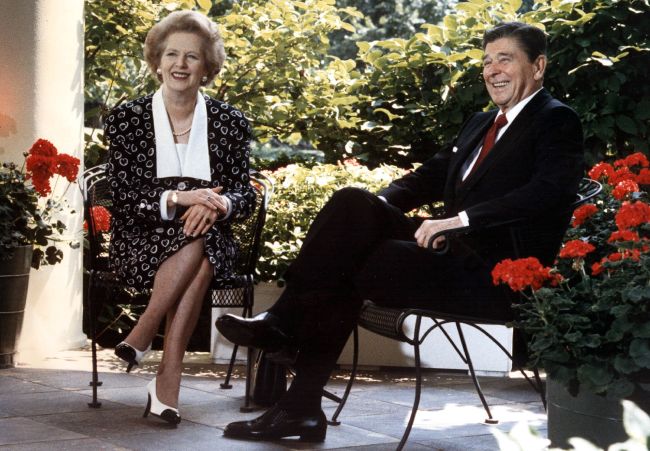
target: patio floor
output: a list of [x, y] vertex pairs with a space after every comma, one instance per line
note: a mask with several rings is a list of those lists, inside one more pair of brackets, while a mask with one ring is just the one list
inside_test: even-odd
[[[342, 425], [328, 427], [326, 442], [319, 444], [304, 444], [292, 439], [270, 442], [251, 442], [223, 438], [222, 431], [228, 422], [256, 417], [262, 412], [240, 413], [244, 391], [243, 368], [239, 367], [231, 390], [220, 390], [219, 383], [225, 375], [226, 366], [210, 364], [208, 353], [192, 353], [187, 355], [180, 396], [181, 424], [175, 429], [157, 419], [142, 417], [146, 399], [146, 385], [153, 375], [157, 365], [155, 352], [143, 367], [127, 375], [122, 364], [108, 349], [99, 352], [100, 378], [104, 385], [99, 388], [100, 409], [89, 408], [90, 353], [87, 349], [57, 353], [37, 364], [21, 365], [15, 368], [0, 370], [0, 449], [27, 450], [265, 450], [351, 449], [356, 450], [395, 450], [409, 416], [414, 384], [413, 372], [405, 370], [363, 371], [340, 418]], [[491, 433], [492, 427], [508, 432], [517, 422], [525, 421], [545, 436], [546, 416], [538, 396], [521, 377], [480, 379], [498, 425], [485, 425], [485, 414], [468, 375], [427, 371], [419, 411], [406, 449], [458, 451], [498, 450], [497, 442]], [[338, 394], [343, 393], [347, 371], [337, 371], [327, 388]], [[325, 399], [322, 406], [329, 417], [335, 411], [336, 403]]]

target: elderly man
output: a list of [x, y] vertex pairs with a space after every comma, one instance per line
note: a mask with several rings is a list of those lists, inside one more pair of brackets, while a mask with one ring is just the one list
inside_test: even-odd
[[[249, 320], [230, 315], [217, 319], [217, 328], [233, 343], [286, 353], [297, 349], [295, 378], [288, 391], [274, 407], [255, 420], [230, 423], [223, 434], [229, 437], [267, 440], [298, 435], [304, 441], [324, 441], [327, 424], [320, 403], [323, 388], [358, 317], [364, 298], [381, 305], [430, 308], [438, 311], [504, 319], [512, 318], [510, 299], [491, 283], [490, 272], [497, 261], [515, 255], [507, 231], [499, 227], [482, 227], [524, 217], [529, 225], [523, 233], [535, 237], [522, 252], [548, 263], [556, 253], [568, 222], [567, 208], [574, 199], [583, 171], [583, 140], [580, 122], [573, 110], [551, 96], [542, 86], [547, 63], [545, 34], [536, 27], [514, 22], [499, 25], [484, 34], [483, 78], [490, 97], [498, 109], [472, 115], [463, 126], [452, 148], [438, 153], [412, 173], [395, 181], [377, 195], [351, 187], [336, 192], [317, 216], [297, 258], [286, 274], [287, 289], [271, 309]], [[479, 231], [466, 237], [449, 240], [449, 251], [440, 256], [427, 248], [435, 233], [468, 225]], [[404, 212], [440, 200], [444, 201], [445, 219], [419, 219], [405, 216]], [[441, 246], [442, 236], [433, 242], [433, 247]]]

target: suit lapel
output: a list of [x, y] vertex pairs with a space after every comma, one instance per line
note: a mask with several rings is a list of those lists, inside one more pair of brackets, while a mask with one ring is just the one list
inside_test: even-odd
[[456, 142], [457, 146], [454, 151], [454, 156], [450, 165], [450, 174], [455, 183], [459, 176], [459, 171], [465, 162], [480, 143], [496, 116], [496, 111], [483, 114], [477, 118], [471, 129], [467, 130]]
[[[518, 115], [494, 146], [479, 166], [463, 183], [459, 185], [457, 195], [459, 203], [464, 196], [490, 169], [495, 163], [508, 154], [508, 152], [514, 148], [513, 143], [517, 142], [520, 135], [528, 131], [531, 125], [533, 116], [551, 99], [550, 94], [543, 88], [537, 95], [535, 95]], [[496, 110], [491, 118], [494, 119]], [[488, 128], [484, 128], [485, 134]]]

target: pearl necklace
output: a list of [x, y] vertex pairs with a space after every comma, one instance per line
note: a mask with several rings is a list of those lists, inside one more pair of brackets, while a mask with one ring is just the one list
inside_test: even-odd
[[172, 135], [175, 137], [179, 137], [185, 135], [191, 131], [192, 127], [191, 125], [189, 128], [181, 132], [177, 133], [172, 130]]

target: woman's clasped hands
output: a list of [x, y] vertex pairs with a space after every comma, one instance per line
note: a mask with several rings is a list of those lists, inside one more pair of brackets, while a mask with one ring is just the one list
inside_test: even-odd
[[187, 191], [181, 191], [177, 193], [177, 204], [189, 207], [180, 218], [184, 223], [183, 231], [186, 235], [194, 237], [204, 235], [212, 226], [217, 219], [227, 213], [228, 209], [228, 202], [226, 198], [219, 194], [223, 187], [210, 188]]

